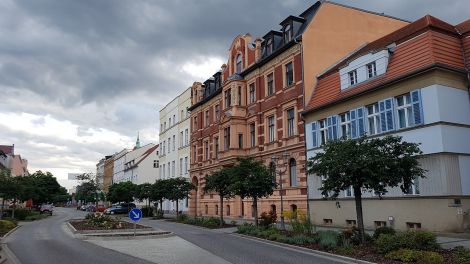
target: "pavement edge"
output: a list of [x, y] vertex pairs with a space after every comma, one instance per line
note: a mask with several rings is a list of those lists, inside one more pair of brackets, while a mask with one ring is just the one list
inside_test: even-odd
[[6, 243], [1, 243], [2, 250], [1, 250], [3, 258], [4, 259], [0, 260], [0, 263], [5, 264], [21, 264], [21, 263], [11, 250], [8, 247]]

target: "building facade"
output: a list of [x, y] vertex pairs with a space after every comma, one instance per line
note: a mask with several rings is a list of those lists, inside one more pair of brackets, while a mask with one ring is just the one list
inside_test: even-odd
[[125, 181], [124, 172], [124, 165], [126, 162], [126, 154], [131, 150], [127, 149], [124, 149], [114, 155], [113, 162], [113, 178], [112, 183], [116, 183], [120, 182]]
[[[190, 134], [190, 122], [188, 110], [191, 104], [191, 89], [188, 88], [160, 110], [159, 114], [160, 118], [160, 127], [159, 160], [160, 164], [159, 169], [159, 175], [161, 179], [165, 179], [177, 177], [182, 177], [189, 178], [189, 164], [190, 154], [189, 150]], [[163, 201], [163, 211], [173, 213], [176, 208], [176, 203], [169, 201]], [[187, 199], [181, 201], [178, 208], [185, 214], [188, 209], [188, 204]]]
[[22, 155], [15, 154], [14, 149], [15, 145], [11, 145], [0, 145], [0, 166], [1, 166], [11, 171], [11, 176], [27, 176], [29, 175], [28, 166], [28, 161], [25, 159], [20, 156]]
[[103, 190], [105, 194], [107, 194], [109, 190], [109, 186], [111, 185], [113, 181], [114, 161], [114, 155], [109, 155], [105, 157], [104, 166], [103, 185]]
[[[390, 188], [387, 194], [381, 198], [370, 192], [363, 193], [363, 211], [365, 228], [372, 229], [382, 226], [390, 226], [399, 230], [418, 229], [445, 232], [460, 232], [469, 229], [470, 224], [470, 100], [468, 63], [470, 58], [470, 20], [454, 26], [430, 16], [426, 16], [361, 48], [353, 54], [335, 64], [318, 77], [316, 89], [303, 114], [306, 126], [307, 159], [321, 151], [324, 142], [341, 138], [356, 138], [361, 136], [380, 137], [387, 135], [401, 136], [404, 141], [419, 143], [423, 153], [419, 163], [426, 172], [426, 178], [415, 180], [411, 188], [404, 192], [399, 188]], [[319, 189], [323, 178], [317, 175], [309, 175], [309, 196], [310, 214], [313, 224], [342, 227], [356, 224], [356, 214], [353, 190], [345, 190], [337, 201], [325, 200]]]
[[[217, 195], [203, 192], [205, 176], [224, 166], [231, 166], [239, 156], [251, 156], [263, 161], [268, 166], [276, 166], [281, 173], [276, 174], [279, 184], [282, 176], [284, 210], [307, 210], [307, 179], [305, 171], [305, 139], [304, 126], [299, 114], [304, 110], [305, 84], [303, 79], [312, 79], [322, 70], [361, 44], [375, 39], [407, 24], [405, 21], [329, 2], [318, 2], [298, 16], [290, 16], [281, 22], [281, 31], [271, 30], [262, 38], [253, 39], [250, 34], [236, 36], [229, 49], [228, 63], [222, 66], [221, 70], [203, 83], [194, 83], [192, 87], [191, 126], [191, 180], [198, 188], [191, 194], [190, 215], [218, 215], [219, 203]], [[224, 211], [229, 218], [253, 219], [252, 200], [237, 197], [226, 201]], [[271, 197], [259, 200], [258, 213], [272, 210], [280, 213], [281, 190], [277, 189]], [[285, 153], [289, 157], [284, 161], [281, 157], [274, 165], [272, 156], [282, 157]]]
[[99, 189], [102, 190], [104, 189], [104, 180], [105, 162], [105, 158], [102, 158], [96, 165], [96, 170], [95, 181]]

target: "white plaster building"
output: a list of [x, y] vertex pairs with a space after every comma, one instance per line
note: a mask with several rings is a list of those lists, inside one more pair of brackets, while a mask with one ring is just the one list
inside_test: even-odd
[[158, 145], [157, 145], [151, 143], [146, 145], [129, 152], [126, 155], [126, 162], [124, 165], [124, 181], [130, 181], [136, 184], [149, 183], [153, 183], [157, 180], [159, 176], [158, 165]]
[[[161, 179], [165, 179], [177, 177], [182, 177], [189, 178], [189, 161], [190, 157], [189, 146], [189, 131], [190, 127], [189, 114], [187, 110], [190, 106], [191, 89], [188, 88], [160, 110], [160, 144], [159, 142], [160, 163], [159, 174]], [[167, 212], [174, 212], [176, 207], [174, 202], [165, 201], [162, 208]], [[187, 198], [179, 203], [179, 209], [186, 214], [188, 208]]]
[[124, 149], [114, 155], [114, 160], [113, 175], [113, 179], [112, 183], [117, 183], [123, 181], [124, 181], [124, 165], [126, 162], [126, 154], [131, 150], [127, 149]]

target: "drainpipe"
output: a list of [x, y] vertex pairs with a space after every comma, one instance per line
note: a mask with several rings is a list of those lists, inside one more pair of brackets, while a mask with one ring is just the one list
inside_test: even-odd
[[[307, 199], [307, 210], [308, 220], [311, 221], [310, 213], [309, 196], [308, 176], [307, 169], [307, 161], [308, 163], [307, 157], [307, 153], [306, 136], [305, 121], [304, 124], [304, 135], [305, 133], [304, 139], [305, 159], [304, 165], [304, 169], [306, 177], [307, 189], [307, 195], [306, 193]], [[294, 38], [294, 42], [300, 45], [301, 54], [301, 58], [302, 78], [301, 76], [302, 81], [302, 85], [303, 103], [302, 101], [303, 106], [303, 110], [305, 110], [305, 106], [306, 106], [305, 102], [304, 75], [304, 66], [303, 68], [304, 62], [303, 47], [302, 42], [298, 39], [301, 35]], [[302, 116], [300, 116], [303, 121], [304, 121]]]
[[463, 58], [464, 66], [466, 72], [467, 80], [467, 84], [469, 99], [470, 101], [470, 72], [468, 62], [466, 58], [466, 53], [464, 47], [463, 38], [463, 34], [456, 28], [457, 33], [459, 34], [461, 38], [460, 37], [461, 46], [461, 50]]

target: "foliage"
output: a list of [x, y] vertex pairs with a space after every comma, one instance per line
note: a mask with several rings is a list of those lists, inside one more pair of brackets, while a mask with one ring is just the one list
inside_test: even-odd
[[379, 227], [374, 231], [373, 238], [376, 239], [382, 234], [392, 235], [396, 234], [396, 232], [393, 228], [389, 227]]
[[153, 215], [153, 208], [151, 207], [146, 206], [141, 208], [143, 218], [144, 217], [152, 217]]
[[25, 220], [28, 216], [32, 215], [32, 211], [28, 209], [17, 209], [15, 212], [15, 219], [20, 220], [20, 221]]
[[402, 248], [407, 249], [426, 250], [433, 251], [439, 249], [440, 247], [436, 239], [436, 235], [430, 232], [420, 231], [406, 231], [408, 232], [397, 233], [393, 235], [381, 234], [377, 240], [376, 239], [376, 244], [379, 252], [385, 254], [392, 251], [395, 251]]
[[115, 203], [120, 202], [124, 202], [129, 203], [133, 201], [136, 188], [136, 186], [134, 183], [126, 181], [126, 182], [113, 183], [113, 184], [109, 186], [108, 194], [107, 199], [112, 202]]
[[7, 233], [12, 229], [16, 227], [16, 224], [14, 222], [7, 220], [0, 220], [0, 236], [2, 236]]
[[220, 222], [221, 226], [224, 222], [223, 217], [223, 199], [233, 197], [235, 194], [234, 184], [235, 185], [234, 169], [225, 167], [205, 177], [205, 183], [204, 192], [215, 192], [219, 195], [220, 199]]
[[395, 187], [399, 186], [403, 191], [408, 190], [412, 184], [413, 180], [424, 176], [424, 170], [419, 166], [418, 157], [422, 152], [419, 148], [419, 144], [414, 143], [402, 142], [402, 137], [388, 136], [383, 138], [377, 138], [367, 139], [365, 136], [358, 139], [345, 139], [330, 141], [323, 145], [324, 152], [318, 153], [308, 161], [308, 173], [320, 176], [327, 176], [320, 189], [323, 195], [327, 197], [337, 198], [341, 192], [352, 187], [354, 191], [357, 211], [356, 210], [361, 239], [364, 234], [364, 230], [362, 208], [362, 190], [366, 190], [373, 191], [380, 196], [387, 193], [387, 187]]
[[237, 227], [237, 233], [242, 234], [249, 234], [258, 229], [252, 224], [246, 223], [243, 224]]
[[267, 197], [273, 194], [274, 189], [277, 186], [275, 176], [261, 161], [255, 160], [251, 157], [239, 157], [233, 169], [234, 180], [235, 182], [233, 186], [235, 194], [240, 196], [243, 198], [251, 197], [253, 199], [253, 203], [255, 216], [255, 224], [258, 225], [257, 202], [259, 198]]
[[164, 218], [164, 214], [162, 210], [161, 209], [157, 209], [154, 216], [154, 219], [162, 219]]
[[102, 213], [90, 213], [86, 215], [85, 220], [86, 224], [93, 227], [98, 227], [108, 229], [113, 229], [117, 227], [118, 224], [119, 223], [110, 216]]
[[329, 250], [333, 249], [337, 247], [339, 243], [338, 237], [339, 237], [337, 232], [329, 230], [325, 231], [321, 231], [317, 232], [317, 234], [319, 241], [320, 248], [324, 249], [325, 250]]
[[37, 212], [32, 212], [32, 214], [27, 216], [26, 215], [25, 221], [34, 221], [43, 219], [48, 217], [48, 215], [46, 214], [41, 214]]
[[455, 248], [455, 260], [456, 264], [470, 264], [470, 249], [465, 248], [461, 246]]
[[260, 221], [260, 225], [265, 228], [270, 228], [275, 223], [277, 219], [277, 215], [275, 212], [271, 211], [269, 213], [263, 212], [260, 216], [261, 220]]
[[[150, 194], [150, 200], [155, 201], [159, 201], [162, 206], [163, 199], [164, 199], [168, 196], [168, 192], [171, 191], [167, 180], [158, 179], [152, 186]], [[162, 219], [163, 217], [163, 210], [162, 212]]]
[[285, 219], [286, 217], [289, 222], [290, 227], [291, 226], [294, 233], [301, 234], [312, 234], [314, 229], [313, 224], [312, 224], [310, 219], [306, 213], [300, 210], [295, 210], [297, 211], [285, 211], [283, 212]]
[[419, 264], [440, 264], [444, 263], [444, 258], [439, 253], [428, 251], [424, 251], [409, 249], [398, 249], [400, 250], [393, 251], [386, 254], [384, 258], [401, 261], [407, 263], [411, 262], [415, 262]]
[[185, 178], [181, 177], [177, 177], [179, 178], [172, 178], [166, 179], [168, 186], [171, 191], [166, 194], [166, 198], [171, 201], [175, 201], [176, 203], [176, 210], [178, 216], [179, 211], [178, 207], [179, 205], [178, 201], [188, 197], [191, 190], [195, 188], [196, 187]]
[[87, 202], [96, 201], [97, 201], [97, 194], [98, 188], [96, 184], [91, 180], [91, 181], [84, 182], [77, 186], [76, 191], [76, 199], [79, 200]]
[[153, 185], [149, 183], [144, 183], [142, 184], [136, 185], [134, 193], [134, 198], [141, 202], [148, 199], [148, 206], [150, 207], [152, 191]]
[[177, 221], [183, 223], [187, 224], [200, 226], [208, 228], [215, 228], [220, 226], [220, 220], [219, 218], [211, 217], [189, 217], [185, 215], [185, 217], [180, 217], [183, 215], [179, 215], [178, 217], [177, 215]]

